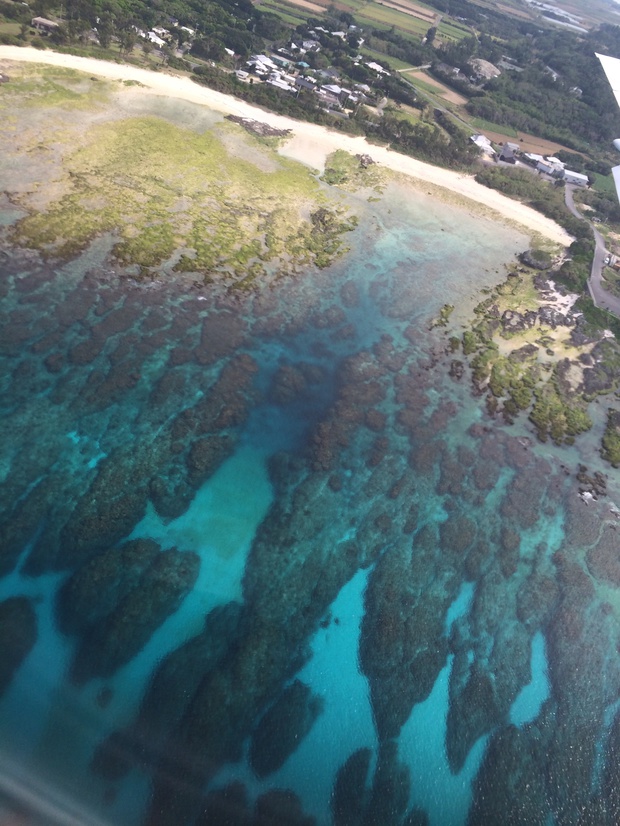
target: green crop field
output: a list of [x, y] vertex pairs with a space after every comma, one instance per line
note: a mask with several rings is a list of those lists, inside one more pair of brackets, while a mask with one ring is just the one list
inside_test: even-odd
[[[393, 26], [397, 29], [407, 33], [421, 37], [425, 35], [428, 30], [429, 26], [428, 22], [391, 8], [376, 3], [372, 3], [364, 6], [360, 11], [364, 18], [366, 18], [371, 24], [380, 23], [389, 28]], [[361, 22], [362, 17], [358, 14], [358, 18]]]
[[382, 64], [389, 63], [390, 68], [395, 71], [402, 69], [408, 69], [412, 68], [411, 64], [394, 57], [386, 55], [383, 53], [363, 47], [360, 52], [364, 58], [370, 60], [378, 62]]
[[616, 191], [613, 176], [609, 175], [604, 176], [598, 173], [594, 173], [595, 180], [594, 185], [594, 189], [600, 192], [603, 192], [611, 194], [615, 194]]
[[516, 138], [518, 136], [518, 132], [512, 127], [498, 124], [478, 118], [475, 118], [470, 121], [471, 125], [482, 132], [486, 131], [495, 132], [507, 136]]
[[260, 5], [261, 10], [272, 12], [285, 22], [295, 26], [306, 22], [310, 14], [309, 10], [298, 7], [293, 3], [286, 2], [286, 0], [263, 0]]
[[442, 21], [438, 27], [438, 33], [440, 37], [446, 37], [454, 40], [458, 40], [471, 35], [471, 31], [465, 27], [455, 23]]

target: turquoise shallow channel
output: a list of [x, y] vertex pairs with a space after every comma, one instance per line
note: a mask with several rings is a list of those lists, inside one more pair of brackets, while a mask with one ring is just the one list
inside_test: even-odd
[[524, 235], [399, 184], [391, 184], [379, 203], [359, 202], [362, 220], [346, 240], [352, 250], [337, 263], [247, 294], [192, 289], [175, 282], [137, 283], [106, 265], [111, 239], [100, 237], [79, 259], [53, 269], [32, 253], [5, 247], [0, 256], [2, 414], [0, 576], [0, 809], [31, 808], [34, 823], [267, 826], [484, 826], [504, 824], [580, 826], [620, 822], [620, 794], [616, 778], [620, 747], [617, 590], [590, 575], [616, 563], [620, 542], [599, 511], [579, 499], [573, 472], [577, 453], [535, 443], [523, 425], [506, 426], [489, 418], [467, 381], [451, 374], [446, 331], [430, 324], [445, 303], [456, 305], [452, 326], [465, 323], [484, 289], [505, 279], [505, 265], [529, 243]]

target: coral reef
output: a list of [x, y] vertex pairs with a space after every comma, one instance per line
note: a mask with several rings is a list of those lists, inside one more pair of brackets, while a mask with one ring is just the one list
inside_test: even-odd
[[310, 688], [296, 679], [281, 695], [263, 716], [252, 734], [249, 754], [250, 764], [258, 777], [265, 777], [280, 768], [299, 745], [311, 729], [317, 717], [321, 714], [323, 705], [320, 697], [313, 697]]
[[37, 637], [37, 620], [35, 611], [31, 600], [25, 596], [8, 598], [0, 602], [0, 649], [2, 653], [0, 660], [0, 698], [9, 686], [14, 675], [35, 644]]
[[66, 583], [59, 595], [58, 615], [61, 626], [65, 632], [79, 635], [80, 641], [71, 670], [72, 677], [78, 684], [97, 676], [109, 676], [138, 653], [154, 632], [179, 606], [196, 581], [200, 562], [199, 557], [194, 552], [182, 553], [174, 549], [162, 552], [154, 541], [147, 540], [135, 540], [98, 556], [76, 572]]

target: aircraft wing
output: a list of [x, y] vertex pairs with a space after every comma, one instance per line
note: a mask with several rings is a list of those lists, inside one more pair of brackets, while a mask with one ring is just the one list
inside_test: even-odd
[[620, 202], [620, 166], [617, 166], [611, 169], [613, 176], [615, 185], [618, 196]]
[[[604, 55], [596, 54], [602, 66], [617, 102], [620, 107], [620, 59]], [[616, 166], [612, 170], [615, 185], [619, 201], [620, 201], [620, 166]], [[614, 146], [618, 149], [620, 149], [618, 138], [614, 142]]]
[[604, 55], [596, 54], [601, 63], [618, 104], [620, 107], [620, 59]]

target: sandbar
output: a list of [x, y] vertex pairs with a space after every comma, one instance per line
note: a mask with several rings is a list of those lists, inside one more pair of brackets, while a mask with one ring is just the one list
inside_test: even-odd
[[499, 214], [504, 221], [518, 224], [530, 232], [537, 233], [563, 246], [569, 245], [573, 239], [561, 226], [531, 208], [477, 183], [472, 175], [441, 168], [371, 143], [364, 138], [347, 135], [316, 124], [303, 122], [271, 112], [198, 84], [188, 78], [165, 71], [152, 71], [125, 64], [35, 49], [30, 47], [0, 46], [0, 60], [18, 61], [64, 67], [113, 80], [136, 81], [143, 85], [139, 90], [145, 94], [154, 94], [181, 99], [224, 113], [258, 120], [279, 129], [290, 129], [294, 134], [279, 148], [280, 154], [322, 171], [327, 157], [338, 148], [353, 154], [369, 154], [374, 161], [389, 169], [430, 185], [444, 189], [461, 198], [476, 202]]

